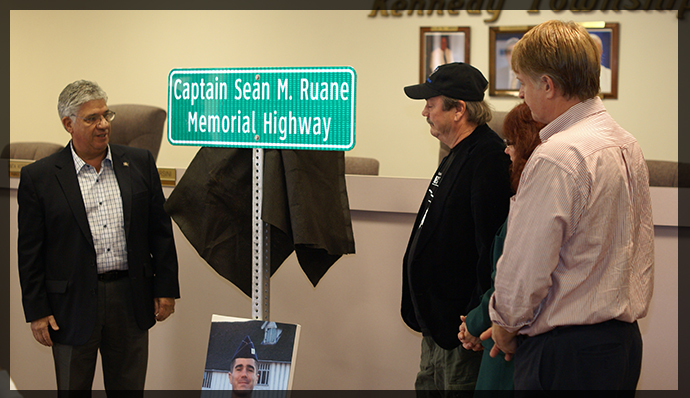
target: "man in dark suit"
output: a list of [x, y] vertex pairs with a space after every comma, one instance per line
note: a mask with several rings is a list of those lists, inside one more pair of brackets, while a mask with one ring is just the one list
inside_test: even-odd
[[148, 359], [148, 329], [174, 312], [175, 299], [179, 297], [178, 266], [170, 219], [163, 209], [164, 198], [154, 159], [147, 150], [109, 144], [110, 124], [115, 115], [106, 105], [107, 95], [97, 84], [81, 80], [68, 85], [59, 96], [58, 109], [63, 126], [73, 138], [62, 151], [22, 168], [18, 194], [18, 260], [25, 316], [37, 341], [53, 348], [58, 390], [91, 390], [98, 350], [101, 354], [106, 390], [143, 390]]
[[418, 391], [425, 390], [432, 396], [440, 396], [437, 391], [461, 390], [458, 395], [471, 395], [475, 385], [482, 353], [464, 349], [457, 337], [462, 315], [467, 313], [479, 303], [481, 294], [490, 287], [492, 266], [488, 257], [494, 235], [507, 216], [510, 196], [509, 171], [509, 157], [504, 153], [505, 143], [486, 124], [491, 118], [491, 110], [483, 99], [488, 83], [479, 70], [465, 63], [454, 63], [441, 66], [422, 84], [405, 87], [404, 91], [409, 98], [427, 100], [422, 114], [427, 120], [432, 135], [451, 148], [449, 155], [444, 158], [431, 182], [416, 219], [403, 262], [403, 280], [401, 314], [408, 327], [423, 334], [420, 369], [414, 386]]

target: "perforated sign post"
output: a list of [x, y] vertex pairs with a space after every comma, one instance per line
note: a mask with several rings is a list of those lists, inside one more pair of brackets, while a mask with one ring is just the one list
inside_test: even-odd
[[270, 254], [269, 227], [261, 220], [263, 181], [263, 148], [349, 151], [355, 146], [355, 119], [356, 73], [352, 67], [318, 67], [314, 68], [248, 68], [226, 69], [174, 69], [169, 73], [168, 88], [168, 139], [171, 144], [178, 145], [253, 148], [253, 181], [252, 276], [253, 280], [252, 299], [252, 312], [254, 319], [269, 320], [270, 276]]

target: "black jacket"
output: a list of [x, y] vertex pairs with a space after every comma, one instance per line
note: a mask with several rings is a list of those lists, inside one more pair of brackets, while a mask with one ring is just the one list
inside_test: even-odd
[[[91, 335], [97, 320], [97, 279], [96, 254], [70, 148], [68, 144], [62, 151], [22, 168], [17, 197], [19, 206], [18, 219], [18, 258], [24, 310], [27, 323], [53, 314], [59, 327], [57, 331], [50, 329], [51, 339], [55, 342], [70, 345], [84, 344]], [[163, 211], [164, 198], [155, 162], [151, 154], [146, 150], [110, 144], [113, 165], [122, 198], [130, 283], [132, 287], [134, 311], [138, 326], [145, 331], [155, 324], [154, 297], [179, 298], [178, 265], [170, 217]]]
[[[403, 273], [401, 315], [408, 326], [417, 331], [422, 331], [421, 324], [425, 325], [435, 342], [444, 349], [452, 349], [460, 345], [457, 336], [461, 322], [460, 317], [479, 304], [481, 294], [491, 286], [491, 276], [490, 249], [494, 235], [507, 216], [510, 196], [509, 169], [510, 159], [504, 152], [505, 146], [499, 136], [486, 125], [481, 125], [451, 150], [453, 160], [436, 191], [414, 249], [414, 258], [409, 258], [414, 236], [423, 215], [420, 209], [403, 261]], [[416, 314], [413, 304], [413, 295], [417, 306]], [[417, 318], [417, 313], [422, 318], [420, 323]]]

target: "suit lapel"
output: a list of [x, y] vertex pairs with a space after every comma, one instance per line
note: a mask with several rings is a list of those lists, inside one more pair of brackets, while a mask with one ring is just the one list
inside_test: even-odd
[[110, 144], [110, 149], [112, 152], [113, 167], [117, 179], [121, 194], [123, 207], [125, 235], [128, 236], [130, 227], [132, 199], [131, 172], [131, 166], [127, 154], [118, 147]]
[[56, 177], [79, 226], [82, 232], [93, 247], [93, 240], [89, 225], [84, 203], [76, 173], [70, 145], [68, 144], [62, 151], [58, 159], [55, 164], [56, 170]]
[[446, 200], [456, 181], [458, 174], [463, 167], [467, 160], [469, 150], [473, 140], [468, 139], [475, 134], [473, 133], [460, 143], [460, 147], [454, 149], [454, 154], [452, 162], [446, 171], [438, 188], [435, 194], [435, 198], [430, 205], [424, 223], [425, 224], [420, 232], [416, 253], [421, 253], [433, 234], [434, 231], [438, 226], [443, 215]]

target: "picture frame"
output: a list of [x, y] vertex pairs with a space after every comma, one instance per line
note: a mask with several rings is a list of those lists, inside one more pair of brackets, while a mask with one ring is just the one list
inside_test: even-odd
[[513, 45], [533, 26], [505, 26], [501, 27], [489, 27], [489, 96], [512, 96], [517, 97], [519, 93], [519, 86], [510, 65], [510, 59]]
[[231, 373], [233, 366], [234, 357], [255, 359], [257, 378], [256, 383], [250, 388], [254, 391], [270, 392], [272, 397], [282, 397], [286, 395], [276, 393], [280, 391], [291, 390], [294, 377], [294, 369], [301, 330], [301, 326], [297, 324], [283, 323], [213, 314], [210, 328], [208, 348], [202, 383], [201, 390], [232, 390], [233, 384]]
[[430, 74], [441, 64], [453, 62], [459, 62], [470, 63], [470, 27], [420, 27], [420, 83], [423, 83]]
[[[489, 66], [490, 96], [518, 96], [519, 90], [510, 67], [510, 48], [533, 26], [516, 26], [512, 27], [489, 27], [490, 46], [489, 53]], [[601, 89], [600, 96], [605, 99], [618, 99], [619, 53], [619, 23], [613, 22], [580, 22], [601, 47], [601, 70], [600, 81]]]
[[588, 22], [590, 23], [581, 23], [600, 46], [601, 55], [600, 94], [603, 99], [618, 99], [619, 51], [619, 23], [615, 22]]

